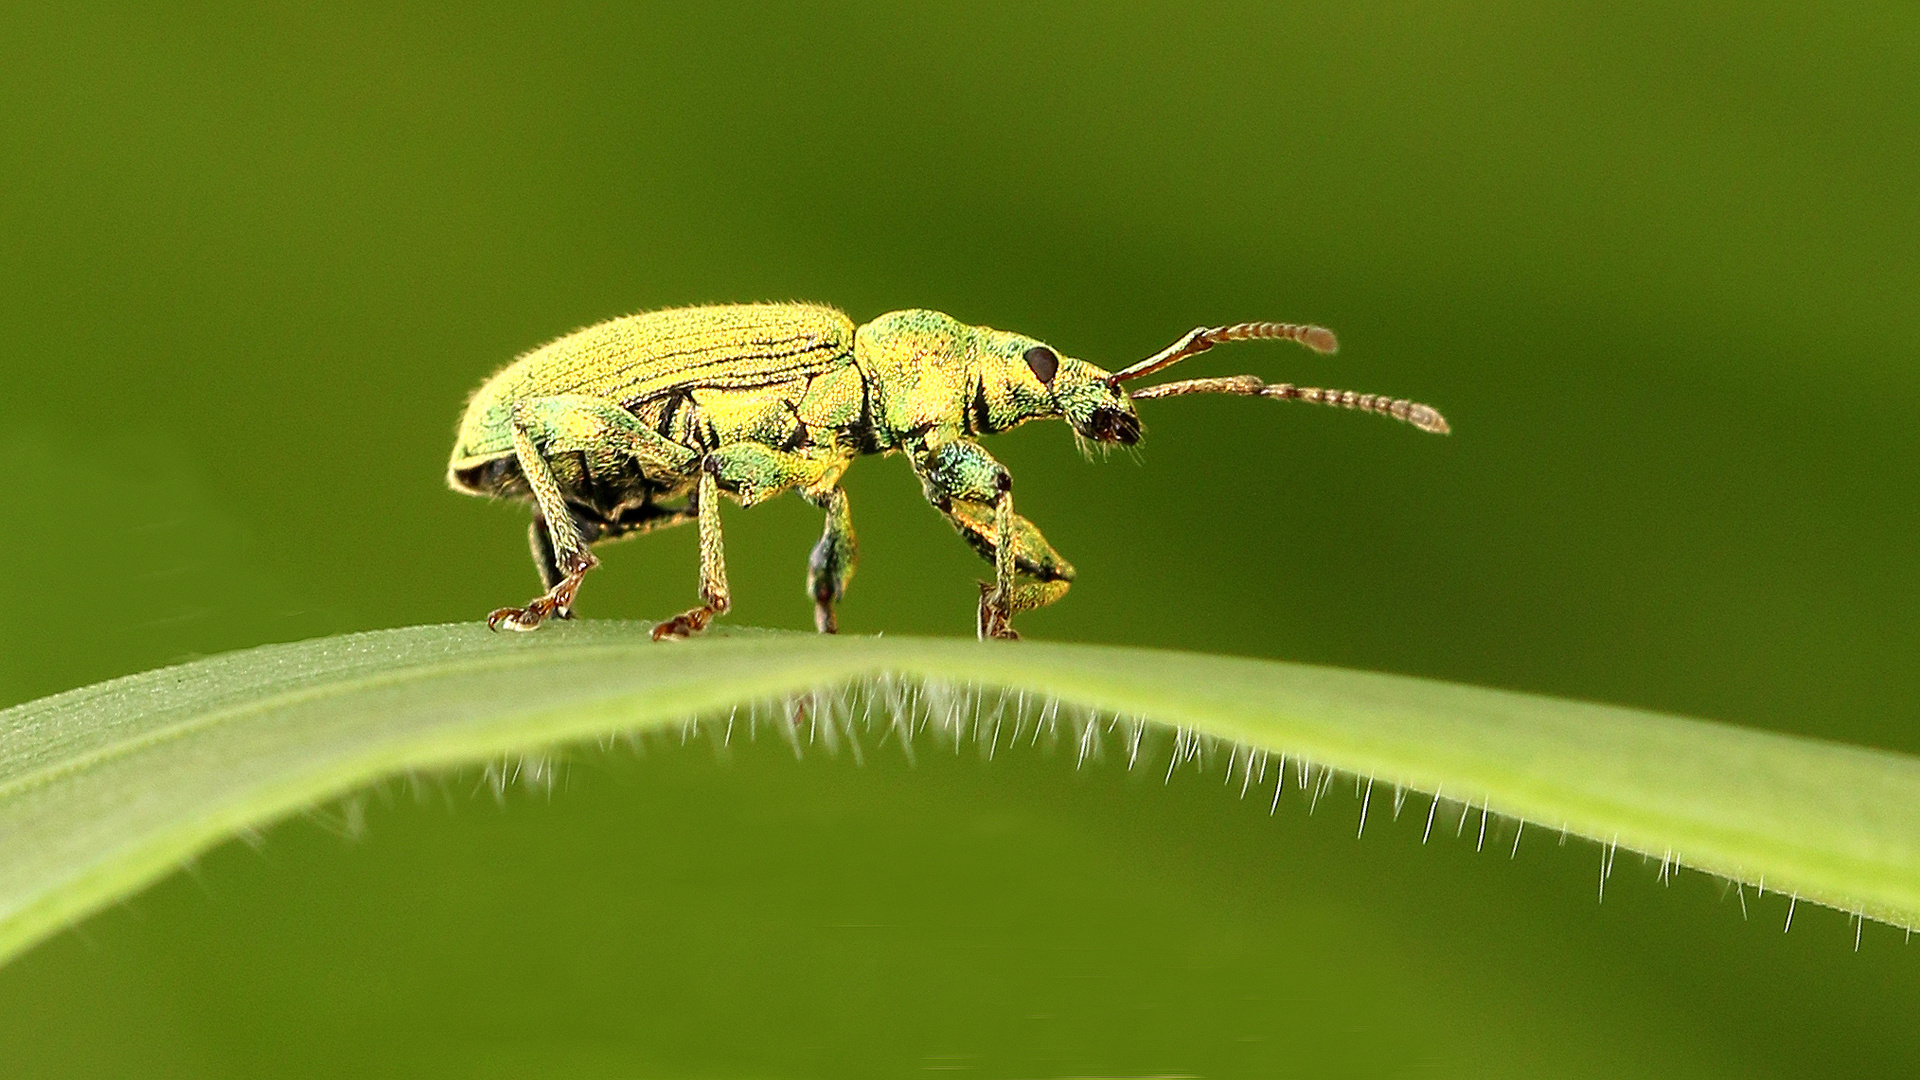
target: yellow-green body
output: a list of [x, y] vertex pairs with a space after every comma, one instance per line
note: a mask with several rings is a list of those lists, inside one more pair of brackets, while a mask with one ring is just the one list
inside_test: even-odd
[[[1142, 364], [1118, 375], [1060, 354], [1030, 337], [965, 324], [933, 310], [897, 311], [858, 327], [842, 312], [826, 306], [792, 303], [690, 307], [620, 317], [572, 333], [520, 357], [481, 386], [469, 402], [449, 465], [449, 484], [464, 493], [532, 500], [536, 506], [530, 542], [548, 592], [525, 608], [495, 611], [490, 624], [528, 630], [550, 615], [568, 616], [581, 577], [595, 563], [589, 545], [692, 520], [702, 523], [702, 605], [659, 627], [655, 636], [689, 635], [729, 606], [716, 505], [721, 493], [747, 506], [792, 489], [827, 512], [827, 528], [808, 565], [819, 629], [835, 630], [834, 607], [853, 571], [854, 538], [840, 477], [856, 456], [901, 452], [911, 459], [928, 498], [996, 569], [996, 582], [982, 585], [980, 633], [1010, 638], [1010, 616], [1062, 596], [1074, 571], [1011, 506], [1011, 478], [974, 439], [1041, 418], [1065, 418], [1083, 439], [1131, 444], [1140, 436], [1138, 416], [1120, 381]], [[1315, 330], [1276, 324], [1244, 324], [1188, 335], [1183, 356], [1248, 327]]]

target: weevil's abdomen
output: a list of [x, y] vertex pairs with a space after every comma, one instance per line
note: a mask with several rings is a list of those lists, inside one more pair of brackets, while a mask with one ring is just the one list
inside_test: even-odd
[[469, 402], [450, 465], [451, 476], [513, 451], [509, 423], [515, 401], [560, 395], [586, 395], [632, 409], [659, 397], [696, 390], [741, 390], [800, 382], [851, 363], [855, 326], [843, 312], [823, 305], [793, 303], [707, 306], [662, 310], [612, 319], [571, 333], [521, 356], [482, 385]]
[[457, 456], [448, 473], [448, 485], [459, 493], [490, 497], [524, 498], [530, 493], [513, 456], [507, 454], [487, 458], [462, 460]]

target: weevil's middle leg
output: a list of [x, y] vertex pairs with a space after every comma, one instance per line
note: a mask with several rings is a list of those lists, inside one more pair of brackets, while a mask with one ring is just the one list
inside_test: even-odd
[[[850, 459], [832, 448], [820, 447], [789, 451], [754, 442], [733, 442], [708, 453], [701, 464], [704, 492], [708, 483], [748, 507], [793, 489], [827, 512], [826, 530], [810, 558], [808, 588], [816, 603], [816, 627], [829, 634], [837, 629], [833, 608], [852, 573], [854, 552], [852, 527], [845, 494], [836, 482]], [[707, 500], [701, 496], [703, 553], [705, 549]], [[717, 516], [712, 527], [716, 551], [718, 542]]]
[[696, 497], [700, 536], [700, 593], [703, 604], [655, 626], [650, 634], [654, 641], [689, 637], [704, 630], [714, 616], [730, 610], [730, 592], [726, 577], [719, 511], [719, 492], [712, 470], [702, 470]]

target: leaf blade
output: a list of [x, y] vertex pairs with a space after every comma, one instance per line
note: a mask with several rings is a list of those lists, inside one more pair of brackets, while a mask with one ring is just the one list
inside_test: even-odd
[[641, 624], [581, 623], [527, 635], [493, 635], [474, 625], [404, 628], [249, 650], [97, 685], [0, 711], [0, 960], [149, 882], [220, 840], [389, 775], [451, 767], [720, 712], [744, 703], [887, 677], [1011, 690], [1155, 723], [1458, 801], [1681, 863], [1891, 922], [1920, 922], [1920, 758], [1657, 714], [1407, 678], [1218, 656], [1078, 645], [732, 632], [689, 643], [652, 644]]

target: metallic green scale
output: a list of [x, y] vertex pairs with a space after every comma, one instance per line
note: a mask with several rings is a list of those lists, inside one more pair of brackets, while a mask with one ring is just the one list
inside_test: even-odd
[[655, 638], [693, 635], [730, 607], [718, 512], [720, 494], [748, 506], [792, 489], [826, 512], [826, 528], [809, 561], [808, 586], [821, 632], [836, 630], [834, 608], [854, 570], [854, 533], [840, 477], [856, 456], [899, 452], [910, 458], [927, 498], [995, 569], [994, 582], [981, 584], [980, 636], [1013, 638], [1012, 615], [1060, 599], [1075, 573], [1032, 524], [1012, 511], [1011, 477], [974, 439], [1042, 418], [1063, 418], [1084, 440], [1132, 445], [1142, 433], [1134, 400], [1193, 393], [1223, 393], [1309, 400], [1388, 414], [1434, 432], [1447, 430], [1437, 411], [1411, 402], [1262, 382], [1251, 375], [1170, 383], [1130, 393], [1120, 385], [1229, 340], [1288, 339], [1331, 353], [1334, 337], [1319, 327], [1264, 322], [1196, 330], [1155, 356], [1115, 373], [1060, 354], [1030, 337], [965, 324], [937, 311], [890, 312], [858, 328], [838, 309], [798, 303], [693, 307], [626, 316], [585, 328], [524, 355], [485, 383], [469, 402], [449, 465], [449, 483], [457, 492], [534, 501], [530, 543], [547, 592], [524, 607], [496, 610], [488, 625], [527, 631], [551, 616], [569, 617], [581, 579], [597, 562], [589, 545], [694, 520], [700, 521], [701, 605], [654, 628]]

